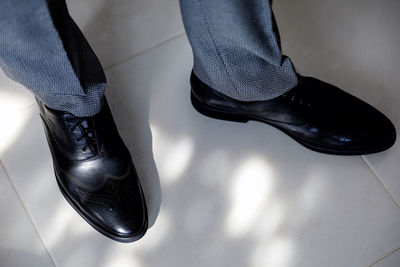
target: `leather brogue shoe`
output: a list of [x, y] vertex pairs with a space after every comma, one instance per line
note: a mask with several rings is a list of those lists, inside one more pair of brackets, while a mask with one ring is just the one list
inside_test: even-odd
[[101, 233], [112, 239], [122, 242], [131, 242], [139, 239], [145, 234], [148, 225], [147, 210], [145, 201], [141, 186], [129, 152], [119, 135], [109, 108], [105, 99], [101, 111], [92, 117], [77, 117], [69, 113], [50, 109], [37, 99], [47, 139], [53, 159], [56, 180], [61, 191], [67, 200], [78, 213], [92, 226]]
[[391, 121], [380, 112], [368, 104], [336, 87], [311, 77], [298, 76], [299, 84], [283, 95], [270, 100], [246, 102], [236, 100], [217, 91], [201, 81], [193, 72], [191, 78], [191, 100], [195, 109], [204, 115], [219, 119], [243, 122], [250, 120], [259, 121], [274, 126], [293, 138], [301, 144], [312, 150], [324, 153], [343, 155], [357, 155], [374, 153], [386, 150], [394, 144], [396, 137], [396, 131]]

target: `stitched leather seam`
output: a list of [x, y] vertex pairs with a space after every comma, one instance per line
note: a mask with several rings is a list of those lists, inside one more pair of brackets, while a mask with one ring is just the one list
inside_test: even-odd
[[77, 184], [86, 189], [91, 190], [97, 190], [104, 186], [108, 178], [118, 180], [122, 180], [126, 178], [129, 174], [131, 169], [131, 166], [129, 165], [126, 171], [122, 176], [118, 176], [107, 173], [105, 173], [100, 184], [95, 187], [92, 187], [83, 183], [78, 179], [72, 176], [65, 171], [61, 169], [60, 169], [66, 177], [73, 181]]
[[79, 192], [77, 193], [85, 197], [84, 195], [86, 195], [92, 197], [104, 198], [108, 198], [110, 197], [109, 195], [99, 194], [89, 193], [82, 191], [77, 188], [76, 187], [76, 191]]

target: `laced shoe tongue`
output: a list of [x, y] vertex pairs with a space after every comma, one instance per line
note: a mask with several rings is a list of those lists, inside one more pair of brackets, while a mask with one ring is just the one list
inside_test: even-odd
[[281, 97], [287, 101], [290, 105], [294, 105], [298, 107], [303, 112], [311, 112], [314, 105], [313, 97], [305, 85], [301, 80], [299, 80], [299, 84], [294, 88], [288, 92], [282, 95]]
[[99, 141], [97, 135], [97, 133], [95, 129], [94, 124], [91, 118], [79, 117], [73, 117], [66, 119], [69, 121], [74, 123], [70, 130], [73, 131], [77, 128], [79, 128], [81, 135], [82, 136], [78, 137], [77, 141], [84, 139], [86, 143], [84, 147], [83, 146], [82, 151], [87, 151], [85, 150], [90, 149], [93, 154], [98, 155], [100, 152], [99, 145]]

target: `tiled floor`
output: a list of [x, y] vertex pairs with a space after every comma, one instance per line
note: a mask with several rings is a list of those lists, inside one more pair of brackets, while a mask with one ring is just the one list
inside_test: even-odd
[[[84, 222], [65, 201], [58, 190], [52, 170], [51, 158], [33, 98], [27, 91], [0, 72], [0, 212], [0, 266], [124, 267], [129, 266], [336, 266], [400, 266], [400, 147], [398, 143], [389, 151], [365, 157], [345, 157], [324, 155], [307, 150], [275, 129], [256, 122], [242, 124], [212, 120], [195, 113], [189, 101], [189, 75], [192, 62], [190, 47], [184, 34], [177, 0], [115, 1], [69, 0], [70, 12], [86, 35], [105, 67], [109, 86], [107, 95], [121, 134], [131, 151], [143, 184], [148, 203], [151, 228], [143, 239], [133, 244], [120, 244], [103, 237]], [[371, 0], [344, 1], [310, 0], [301, 1], [277, 0], [274, 5], [282, 36], [284, 49], [302, 73], [316, 76], [338, 85], [376, 106], [392, 119], [400, 133], [400, 90], [400, 61], [398, 29], [400, 1], [390, 0], [381, 3]]]

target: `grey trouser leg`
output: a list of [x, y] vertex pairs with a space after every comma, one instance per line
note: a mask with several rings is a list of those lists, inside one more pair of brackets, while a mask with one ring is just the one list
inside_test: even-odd
[[54, 109], [70, 112], [77, 116], [92, 116], [100, 110], [106, 82], [103, 70], [96, 56], [80, 31], [69, 15], [64, 0], [0, 0], [0, 65], [8, 76], [26, 87], [47, 106]]
[[267, 100], [283, 94], [297, 85], [297, 77], [293, 66], [289, 58], [283, 56], [281, 52], [279, 36], [269, 0], [180, 0], [181, 11], [187, 35], [193, 50], [194, 58], [194, 73], [204, 82], [213, 88], [237, 100], [248, 101]]

